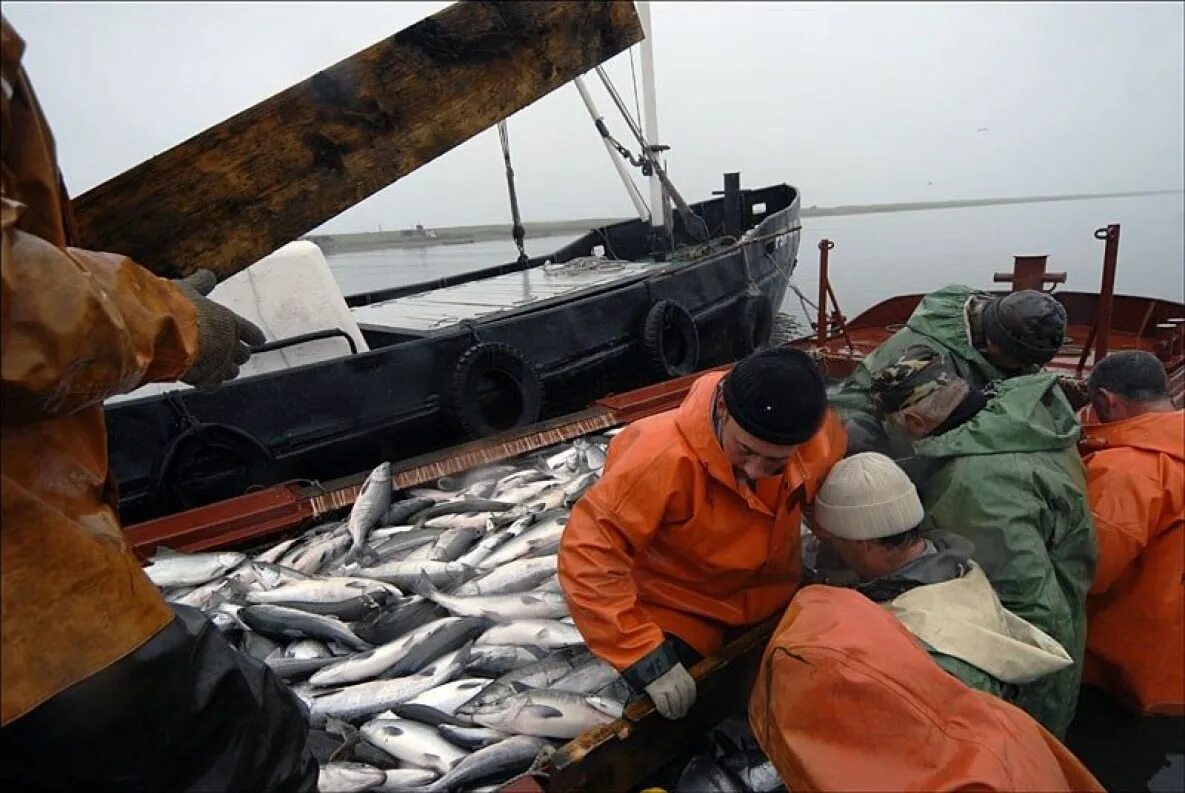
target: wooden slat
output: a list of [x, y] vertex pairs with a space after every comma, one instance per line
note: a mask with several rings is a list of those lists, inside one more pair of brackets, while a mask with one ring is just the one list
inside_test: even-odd
[[161, 275], [174, 277], [205, 266], [225, 279], [640, 40], [643, 34], [632, 3], [609, 0], [526, 2], [465, 2], [456, 4], [328, 68], [79, 196], [74, 202], [83, 247], [124, 253]]

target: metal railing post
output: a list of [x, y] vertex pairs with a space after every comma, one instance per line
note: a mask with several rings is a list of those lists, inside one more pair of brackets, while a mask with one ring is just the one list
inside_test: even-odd
[[835, 247], [834, 243], [828, 239], [823, 239], [818, 243], [819, 255], [819, 287], [817, 333], [817, 344], [821, 347], [827, 342], [829, 323], [827, 308], [829, 291], [829, 251]]
[[1105, 241], [1102, 280], [1096, 312], [1094, 360], [1095, 365], [1107, 355], [1112, 316], [1120, 227], [1119, 223], [1095, 230], [1095, 238]]

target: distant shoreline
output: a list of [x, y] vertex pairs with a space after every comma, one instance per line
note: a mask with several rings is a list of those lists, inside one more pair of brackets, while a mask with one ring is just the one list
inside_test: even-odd
[[[511, 238], [511, 226], [507, 224], [444, 227], [429, 230], [434, 236], [425, 236], [410, 230], [381, 231], [338, 234], [306, 235], [303, 239], [315, 242], [326, 254], [403, 247], [412, 248], [451, 244], [461, 244]], [[1180, 194], [1181, 190], [1144, 191], [939, 201], [821, 207], [813, 206], [801, 208], [801, 217], [806, 218], [980, 207], [1004, 205]], [[628, 218], [592, 218], [560, 221], [523, 222], [529, 239], [568, 233], [580, 234], [592, 229], [622, 221]]]

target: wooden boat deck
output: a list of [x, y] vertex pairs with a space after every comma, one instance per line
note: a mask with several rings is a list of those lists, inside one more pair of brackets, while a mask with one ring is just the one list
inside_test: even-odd
[[419, 335], [429, 335], [465, 321], [481, 321], [503, 313], [549, 303], [644, 277], [657, 269], [653, 263], [604, 261], [586, 265], [576, 263], [549, 265], [442, 288], [355, 308], [353, 313], [359, 326]]

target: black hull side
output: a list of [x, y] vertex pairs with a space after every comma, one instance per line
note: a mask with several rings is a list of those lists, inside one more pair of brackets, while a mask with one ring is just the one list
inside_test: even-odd
[[[741, 309], [746, 302], [763, 301], [774, 315], [778, 312], [794, 265], [799, 240], [797, 191], [784, 186], [748, 192], [746, 206], [765, 202], [770, 209], [741, 242], [690, 262], [656, 265], [653, 274], [494, 319], [412, 340], [384, 339], [382, 332], [366, 330], [371, 345], [388, 344], [364, 353], [235, 381], [210, 394], [189, 390], [118, 403], [107, 408], [110, 462], [119, 485], [121, 519], [130, 524], [241, 494], [245, 489], [296, 479], [328, 480], [361, 472], [383, 460], [404, 459], [468, 440], [448, 416], [449, 389], [459, 357], [476, 342], [499, 342], [520, 350], [538, 370], [546, 392], [540, 420], [579, 410], [600, 397], [661, 381], [649, 365], [641, 339], [641, 326], [649, 308], [660, 299], [675, 300], [694, 317], [700, 343], [699, 370], [734, 360], [742, 344]], [[626, 235], [643, 233], [635, 222], [595, 230], [548, 258], [562, 262], [588, 253], [604, 239], [626, 248]], [[709, 220], [718, 201], [697, 206]]]

